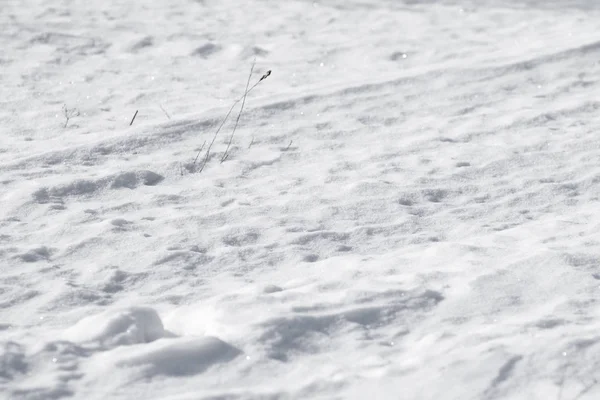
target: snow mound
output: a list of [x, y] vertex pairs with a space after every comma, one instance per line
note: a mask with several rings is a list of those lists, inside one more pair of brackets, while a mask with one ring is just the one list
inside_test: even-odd
[[[61, 389], [70, 390], [64, 382], [69, 381], [79, 381], [98, 387], [105, 391], [121, 390], [133, 382], [158, 376], [167, 377], [193, 376], [206, 372], [215, 365], [231, 361], [241, 353], [237, 348], [214, 336], [177, 336], [164, 328], [162, 320], [156, 310], [150, 307], [135, 306], [111, 310], [83, 319], [64, 332], [60, 340], [49, 342], [39, 349], [26, 356], [25, 348], [15, 343], [4, 345], [4, 353], [0, 341], [0, 366], [5, 365], [4, 377], [8, 380], [18, 380], [20, 387], [11, 393], [20, 398], [52, 398], [54, 391]], [[28, 371], [36, 371], [46, 377], [44, 381], [27, 378]], [[3, 376], [0, 372], [0, 391]]]
[[104, 348], [113, 348], [118, 346], [152, 342], [167, 335], [158, 313], [150, 307], [130, 307], [121, 309], [107, 311], [103, 313], [85, 318], [66, 331], [64, 335], [64, 339], [77, 343], [96, 344]]
[[184, 337], [158, 340], [149, 344], [117, 349], [104, 354], [102, 358], [98, 360], [100, 364], [123, 368], [134, 367], [141, 367], [145, 376], [163, 375], [168, 376], [187, 376], [201, 373], [212, 365], [230, 361], [241, 352], [234, 347], [215, 337], [205, 336], [207, 337]]

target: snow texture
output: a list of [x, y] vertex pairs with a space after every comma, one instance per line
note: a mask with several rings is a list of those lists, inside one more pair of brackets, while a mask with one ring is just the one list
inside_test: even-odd
[[[152, 1], [2, 0], [0, 11], [0, 398], [20, 400], [95, 399], [197, 400], [202, 399], [555, 399], [600, 399], [600, 98], [600, 3], [595, 0], [250, 0], [242, 2], [209, 0]], [[255, 59], [251, 85], [270, 69], [273, 73], [248, 94], [234, 137], [232, 132], [242, 101], [238, 103], [206, 156], [206, 151], [229, 108], [241, 97]]]

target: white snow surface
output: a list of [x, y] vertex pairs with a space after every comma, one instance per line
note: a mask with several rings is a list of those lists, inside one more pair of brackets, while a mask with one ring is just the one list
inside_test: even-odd
[[[220, 1], [216, 0], [2, 0], [0, 10], [0, 398], [32, 400], [75, 399], [223, 399], [599, 399], [600, 393], [600, 3], [595, 0], [285, 0]], [[198, 171], [217, 128], [234, 102], [242, 97], [254, 59], [251, 85], [270, 69], [273, 73], [248, 94], [235, 136], [232, 131], [242, 102], [238, 103], [214, 142], [204, 170]], [[220, 162], [232, 137], [228, 158]]]

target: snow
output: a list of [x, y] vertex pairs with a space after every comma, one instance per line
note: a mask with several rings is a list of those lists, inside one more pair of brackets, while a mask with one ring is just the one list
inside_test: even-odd
[[[600, 259], [600, 156], [598, 87], [600, 72], [600, 4], [591, 0], [342, 0], [158, 1], [6, 0], [0, 18], [0, 398], [38, 400], [70, 398], [186, 400], [207, 399], [599, 399]], [[198, 172], [208, 146], [232, 104], [241, 97], [253, 62], [251, 85], [270, 69], [273, 73], [249, 93], [226, 160], [221, 162], [233, 129], [240, 102], [218, 135], [204, 169]]]
[[154, 309], [146, 307], [132, 307], [122, 310], [110, 310], [103, 313], [91, 316], [83, 319], [65, 332], [64, 339], [72, 342], [95, 343], [101, 347], [110, 349], [119, 346], [151, 342], [161, 338], [165, 335], [163, 324], [158, 314]]

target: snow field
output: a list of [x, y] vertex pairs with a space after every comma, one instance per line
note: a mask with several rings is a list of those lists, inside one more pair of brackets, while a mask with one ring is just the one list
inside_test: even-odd
[[[598, 281], [599, 121], [597, 93], [600, 48], [599, 9], [593, 2], [427, 1], [253, 1], [245, 7], [214, 1], [133, 3], [114, 0], [101, 3], [27, 0], [7, 2], [0, 16], [0, 395], [9, 399], [283, 399], [287, 398], [468, 399], [594, 399], [598, 397]], [[254, 58], [257, 79], [270, 68], [274, 73], [249, 95], [227, 162], [219, 163], [233, 125], [227, 123], [214, 145], [214, 155], [200, 175], [184, 170], [241, 92]], [[80, 111], [65, 126], [62, 104]]]

